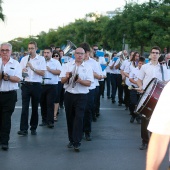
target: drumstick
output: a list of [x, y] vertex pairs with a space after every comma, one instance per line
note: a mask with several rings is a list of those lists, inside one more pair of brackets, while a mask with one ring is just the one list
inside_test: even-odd
[[132, 86], [128, 86], [128, 87], [129, 90], [133, 90], [140, 91], [141, 89], [133, 86], [132, 84]]

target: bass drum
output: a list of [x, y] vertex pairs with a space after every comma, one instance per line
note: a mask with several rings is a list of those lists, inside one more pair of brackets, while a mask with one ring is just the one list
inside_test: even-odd
[[153, 78], [149, 83], [145, 89], [144, 92], [140, 98], [134, 113], [141, 114], [148, 119], [150, 118], [153, 112], [159, 98], [162, 91], [166, 84], [164, 82], [157, 80], [159, 79]]

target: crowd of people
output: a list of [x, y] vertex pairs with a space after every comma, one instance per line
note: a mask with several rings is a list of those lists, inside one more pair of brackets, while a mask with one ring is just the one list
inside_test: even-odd
[[[155, 78], [160, 81], [166, 84], [170, 79], [169, 66], [170, 68], [170, 54], [166, 54], [165, 58], [161, 57], [161, 49], [156, 46], [151, 49], [149, 59], [142, 57], [139, 52], [135, 51], [128, 52], [124, 50], [118, 53], [114, 52], [110, 55], [99, 50], [97, 45], [90, 46], [88, 43], [81, 43], [70, 56], [65, 56], [64, 52], [59, 47], [51, 46], [44, 48], [42, 56], [37, 54], [37, 45], [34, 41], [28, 43], [28, 52], [17, 60], [11, 56], [12, 52], [12, 45], [9, 43], [2, 43], [0, 47], [0, 142], [3, 150], [8, 150], [8, 143], [10, 138], [11, 120], [11, 116], [14, 111], [17, 98], [17, 89], [21, 83], [22, 106], [20, 124], [18, 135], [24, 136], [28, 135], [28, 130], [30, 126], [31, 135], [38, 135], [36, 130], [38, 126], [46, 126], [51, 129], [54, 127], [55, 121], [58, 121], [59, 108], [65, 108], [68, 133], [68, 148], [72, 148], [76, 151], [80, 151], [81, 141], [83, 137], [88, 141], [92, 141], [92, 122], [95, 122], [100, 115], [100, 98], [106, 97], [114, 103], [118, 102], [118, 106], [125, 106], [125, 110], [129, 110], [130, 116], [130, 123], [134, 123], [135, 119], [141, 126], [141, 135], [142, 143], [139, 149], [143, 150], [147, 149], [150, 137], [151, 126], [147, 129], [150, 119], [145, 116], [145, 114], [136, 113], [136, 107], [139, 101], [140, 97], [145, 91], [149, 83]], [[41, 114], [42, 122], [38, 123], [38, 107], [40, 103], [41, 109]], [[29, 108], [30, 100], [32, 108], [30, 120], [29, 119]], [[103, 96], [106, 88], [107, 96]], [[116, 101], [116, 94], [118, 94], [118, 101]]]

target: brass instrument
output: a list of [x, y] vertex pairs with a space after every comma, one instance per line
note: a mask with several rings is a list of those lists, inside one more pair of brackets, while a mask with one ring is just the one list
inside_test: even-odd
[[77, 48], [76, 45], [69, 40], [67, 40], [67, 45], [64, 49], [63, 52], [64, 50], [64, 56], [69, 56], [69, 53], [76, 49]]

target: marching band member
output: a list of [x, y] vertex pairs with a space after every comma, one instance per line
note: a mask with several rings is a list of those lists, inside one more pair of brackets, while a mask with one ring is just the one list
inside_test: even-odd
[[[170, 81], [164, 88], [160, 96], [157, 104], [151, 117], [151, 119], [148, 126], [148, 129], [151, 133], [152, 131], [151, 137], [149, 143], [147, 154], [146, 170], [158, 170], [160, 166], [161, 162], [162, 162], [168, 148], [170, 140], [170, 122], [169, 105], [169, 101], [167, 97], [167, 94], [170, 94]], [[170, 169], [170, 165], [169, 168], [167, 169]]]
[[93, 114], [94, 101], [95, 96], [96, 82], [100, 76], [99, 75], [99, 69], [96, 61], [92, 58], [90, 58], [90, 51], [91, 53], [90, 45], [87, 43], [81, 43], [80, 46], [81, 47], [84, 49], [85, 53], [84, 58], [84, 62], [88, 65], [90, 66], [93, 71], [93, 74], [94, 82], [91, 82], [91, 84], [89, 88], [89, 91], [87, 95], [87, 101], [85, 109], [84, 119], [83, 132], [85, 133], [85, 137], [87, 141], [91, 141], [92, 140], [91, 136], [91, 132], [92, 130], [91, 125]]
[[[132, 84], [129, 82], [129, 75], [132, 70], [138, 66], [138, 62], [140, 55], [138, 52], [134, 52], [130, 54], [134, 54], [130, 56], [129, 60], [130, 60], [126, 66], [124, 70], [124, 72], [123, 72], [126, 77], [126, 82], [128, 85], [128, 86]], [[132, 108], [134, 107], [132, 105], [131, 107], [131, 102], [129, 98], [129, 108]], [[131, 112], [131, 109], [130, 110], [130, 114], [133, 114], [133, 112]], [[129, 96], [130, 98], [130, 94], [129, 92]]]
[[93, 76], [93, 72], [90, 66], [89, 66], [83, 61], [85, 56], [85, 52], [83, 48], [80, 47], [75, 50], [75, 60], [71, 62], [65, 64], [62, 69], [60, 76], [61, 78], [61, 82], [64, 83], [65, 93], [64, 100], [66, 116], [67, 122], [68, 136], [70, 143], [66, 146], [71, 149], [73, 146], [75, 151], [79, 151], [81, 143], [83, 128], [83, 120], [85, 109], [85, 108], [87, 101], [87, 95], [89, 92], [89, 88], [91, 84], [94, 80]]
[[[155, 46], [154, 48], [153, 46], [150, 52], [150, 55], [151, 59], [149, 63], [143, 65], [140, 70], [138, 76], [137, 84], [140, 90], [138, 91], [141, 93], [143, 93], [143, 91], [147, 86], [150, 81], [154, 78], [156, 78], [161, 81], [168, 81], [168, 77], [167, 74], [168, 74], [166, 66], [163, 66], [159, 64], [158, 59], [159, 58], [161, 54], [161, 50], [159, 47]], [[141, 120], [141, 132], [142, 144], [139, 148], [140, 150], [144, 150], [147, 149], [148, 144], [149, 140], [149, 135], [147, 130], [148, 122], [149, 124], [149, 119], [146, 119], [143, 114]]]
[[[107, 98], [110, 99], [111, 97], [110, 92], [111, 80], [110, 75], [111, 77], [111, 71], [109, 65], [110, 61], [110, 57], [109, 54], [105, 54], [104, 57], [107, 58], [107, 62], [106, 73], [106, 79], [105, 77], [107, 88]], [[118, 52], [114, 52], [114, 55], [118, 54], [116, 53]]]
[[[140, 122], [140, 116], [138, 116], [134, 113], [135, 109], [136, 106], [140, 96], [138, 92], [134, 89], [130, 90], [130, 103], [129, 108], [131, 115], [131, 117], [130, 122], [133, 123], [136, 118], [136, 120], [139, 124]], [[138, 80], [137, 75], [138, 77], [138, 73], [141, 68], [141, 66], [145, 63], [145, 59], [144, 57], [140, 57], [138, 61], [138, 67], [132, 69], [129, 75], [130, 85], [131, 86], [133, 86], [135, 88], [139, 87], [137, 86], [137, 82], [136, 81]]]
[[116, 76], [117, 78], [116, 73], [117, 75], [117, 69], [115, 69], [115, 64], [118, 58], [115, 54], [114, 52], [112, 55], [112, 59], [110, 61], [108, 67], [109, 65], [111, 72], [110, 70], [110, 75], [112, 90], [111, 89], [112, 93], [111, 96], [112, 100], [112, 104], [113, 103], [117, 102], [115, 100], [117, 89]]
[[0, 143], [3, 150], [8, 150], [8, 144], [10, 137], [11, 123], [11, 119], [12, 113], [14, 112], [16, 101], [17, 103], [17, 91], [15, 90], [19, 89], [18, 84], [18, 83], [22, 78], [22, 73], [21, 68], [18, 61], [15, 60], [10, 57], [12, 52], [12, 45], [8, 43], [2, 43], [0, 47], [1, 47], [0, 69], [1, 72], [0, 73]]
[[18, 135], [25, 136], [28, 134], [28, 127], [29, 127], [28, 123], [29, 111], [29, 106], [30, 100], [31, 98], [32, 112], [30, 121], [30, 125], [31, 135], [35, 135], [37, 134], [36, 130], [38, 125], [38, 106], [40, 101], [41, 91], [42, 75], [43, 77], [46, 69], [46, 63], [44, 57], [40, 56], [37, 54], [36, 53], [37, 47], [37, 43], [33, 41], [28, 44], [28, 49], [29, 55], [25, 56], [21, 61], [20, 63], [22, 70], [23, 73], [27, 73], [28, 75], [23, 83], [21, 88], [22, 92], [22, 107], [20, 125], [20, 131], [18, 131]]
[[114, 66], [116, 70], [115, 78], [114, 82], [115, 80], [116, 86], [118, 89], [118, 97], [119, 101], [117, 102], [119, 102], [118, 106], [122, 106], [123, 100], [123, 91], [122, 80], [122, 76], [120, 70], [120, 66], [121, 68], [122, 63], [125, 59], [121, 51], [120, 53], [118, 53], [119, 58], [117, 59]]
[[122, 70], [120, 70], [122, 77], [122, 81], [126, 82], [125, 83], [124, 87], [123, 85], [124, 93], [124, 98], [125, 108], [126, 106], [125, 110], [128, 110], [129, 106], [129, 102], [130, 98], [129, 100], [130, 93], [128, 87], [130, 84], [128, 75], [124, 72], [125, 70], [125, 68], [130, 67], [130, 62], [131, 64], [130, 60], [132, 59], [134, 53], [132, 50], [130, 53], [129, 59], [127, 58], [123, 61], [121, 66], [120, 69]]
[[46, 47], [44, 50], [44, 57], [46, 61], [46, 69], [44, 77], [43, 76], [42, 91], [40, 101], [41, 110], [42, 122], [39, 126], [48, 126], [49, 128], [53, 128], [54, 126], [54, 104], [56, 97], [57, 94], [58, 96], [58, 76], [56, 75], [59, 75], [61, 71], [61, 65], [59, 61], [52, 58], [52, 50], [50, 47]]

